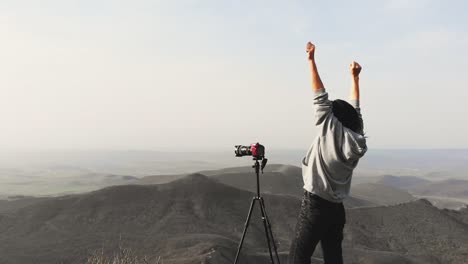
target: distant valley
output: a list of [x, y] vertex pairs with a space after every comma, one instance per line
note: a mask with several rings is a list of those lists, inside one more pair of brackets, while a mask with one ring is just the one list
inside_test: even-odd
[[[228, 146], [225, 151], [200, 152], [174, 152], [131, 150], [126, 151], [86, 150], [63, 150], [0, 152], [0, 199], [15, 195], [38, 196], [52, 196], [85, 192], [99, 189], [108, 186], [132, 183], [132, 180], [151, 175], [168, 175], [168, 179], [173, 175], [184, 175], [198, 171], [217, 170], [232, 167], [239, 167], [252, 164], [249, 158], [235, 158], [232, 150]], [[366, 156], [361, 160], [354, 177], [353, 184], [375, 182], [381, 175], [386, 175], [415, 177], [432, 182], [450, 179], [468, 180], [468, 150], [380, 150], [370, 149]], [[267, 148], [267, 153], [271, 163], [299, 166], [306, 150], [291, 150], [271, 149]]]

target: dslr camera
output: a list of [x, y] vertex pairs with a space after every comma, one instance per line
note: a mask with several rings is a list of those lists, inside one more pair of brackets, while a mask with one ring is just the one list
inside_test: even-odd
[[250, 144], [250, 146], [239, 145], [235, 145], [235, 150], [234, 150], [236, 157], [248, 156], [252, 156], [254, 160], [263, 160], [265, 156], [265, 147], [257, 142], [257, 143]]

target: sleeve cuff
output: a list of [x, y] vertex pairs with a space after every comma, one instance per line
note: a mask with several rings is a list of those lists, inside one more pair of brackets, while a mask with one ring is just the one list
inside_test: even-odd
[[349, 103], [355, 108], [359, 108], [360, 106], [360, 101], [357, 99], [353, 99], [355, 100], [350, 100]]
[[325, 93], [326, 92], [325, 88], [321, 88], [317, 90], [315, 90], [313, 91], [314, 95], [314, 97], [320, 96], [321, 95]]

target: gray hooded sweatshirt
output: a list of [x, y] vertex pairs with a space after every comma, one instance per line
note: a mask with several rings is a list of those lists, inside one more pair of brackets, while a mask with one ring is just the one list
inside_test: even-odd
[[[366, 140], [362, 133], [356, 133], [343, 125], [334, 115], [332, 111], [332, 103], [328, 98], [328, 93], [323, 88], [315, 91], [314, 100], [315, 123], [318, 130], [317, 135], [302, 162], [302, 170], [304, 185], [304, 189], [329, 201], [339, 203], [349, 195], [351, 180], [354, 168], [357, 166], [359, 159], [367, 152]], [[354, 106], [360, 117], [361, 117], [359, 101], [355, 100], [350, 103]]]

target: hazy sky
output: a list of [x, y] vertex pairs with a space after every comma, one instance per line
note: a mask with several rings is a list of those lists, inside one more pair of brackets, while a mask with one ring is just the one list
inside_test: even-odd
[[0, 144], [1, 148], [186, 149], [222, 149], [258, 141], [271, 148], [307, 148], [315, 134], [312, 111], [312, 100], [304, 48], [306, 41], [311, 40], [315, 42], [319, 70], [332, 98], [347, 98], [350, 81], [346, 67], [353, 58], [363, 65], [361, 96], [363, 115], [370, 148], [468, 148], [468, 106], [468, 22], [466, 1], [397, 0], [383, 1], [166, 1], [43, 0], [39, 1], [1, 0], [0, 5]]

